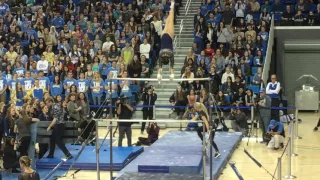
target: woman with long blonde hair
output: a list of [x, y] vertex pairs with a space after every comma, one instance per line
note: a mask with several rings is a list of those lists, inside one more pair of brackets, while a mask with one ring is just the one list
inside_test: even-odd
[[[216, 152], [214, 157], [216, 158], [220, 156], [221, 155], [217, 146], [215, 142], [214, 141], [215, 132], [216, 126], [214, 122], [212, 122], [212, 124], [213, 128], [211, 132], [210, 132], [209, 115], [207, 109], [203, 103], [196, 102], [194, 105], [195, 110], [198, 112], [198, 116], [197, 114], [190, 122], [195, 121], [198, 119], [202, 120], [204, 124], [205, 128], [205, 132], [209, 132], [213, 134], [212, 135], [210, 138], [212, 138], [210, 141], [210, 145], [212, 145]], [[198, 135], [202, 141], [204, 141], [203, 138], [204, 134], [203, 133], [203, 126], [200, 126], [197, 130]]]

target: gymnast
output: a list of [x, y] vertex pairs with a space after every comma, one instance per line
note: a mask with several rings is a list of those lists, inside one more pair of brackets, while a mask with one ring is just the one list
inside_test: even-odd
[[[196, 121], [198, 118], [203, 121], [205, 128], [205, 132], [210, 132], [209, 120], [209, 116], [207, 110], [207, 109], [203, 103], [196, 102], [194, 105], [195, 110], [198, 112], [198, 116], [197, 114], [191, 121]], [[216, 152], [214, 157], [216, 158], [220, 156], [220, 153], [218, 148], [215, 142], [214, 141], [215, 132], [216, 126], [214, 122], [212, 122], [213, 127], [212, 134], [210, 141], [210, 145], [212, 145]], [[203, 126], [201, 126], [197, 128], [197, 131], [198, 135], [203, 142], [203, 138], [204, 134], [202, 134], [203, 132]]]
[[162, 78], [162, 66], [163, 64], [166, 65], [170, 63], [170, 79], [173, 80], [174, 76], [174, 67], [173, 69], [174, 63], [173, 45], [174, 33], [174, 1], [172, 0], [171, 2], [170, 11], [168, 16], [166, 20], [165, 26], [162, 32], [161, 37], [161, 49], [159, 55], [159, 65], [157, 77], [157, 78], [160, 82]]

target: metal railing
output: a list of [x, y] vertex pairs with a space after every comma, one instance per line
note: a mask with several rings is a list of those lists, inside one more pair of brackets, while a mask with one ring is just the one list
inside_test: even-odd
[[[181, 46], [181, 35], [183, 31], [184, 27], [184, 23], [187, 17], [190, 5], [192, 0], [188, 0], [186, 3], [185, 8], [184, 7], [185, 11], [184, 17], [185, 18], [181, 19], [179, 29], [179, 33], [175, 36], [174, 41], [174, 49], [182, 47]], [[176, 50], [175, 53], [177, 52]]]
[[272, 50], [274, 43], [274, 15], [272, 15], [271, 23], [270, 27], [268, 43], [266, 53], [265, 62], [263, 68], [262, 79], [265, 85], [267, 85], [267, 82], [269, 77], [270, 67], [272, 56]]

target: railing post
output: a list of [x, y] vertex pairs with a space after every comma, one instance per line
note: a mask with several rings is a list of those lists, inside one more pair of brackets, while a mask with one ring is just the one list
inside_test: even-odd
[[[254, 106], [252, 106], [250, 107], [251, 113], [251, 127], [252, 125], [251, 130], [252, 131], [253, 131], [254, 121]], [[254, 132], [251, 132], [251, 136], [253, 137], [257, 137], [257, 133], [255, 136], [253, 133]]]
[[288, 147], [287, 153], [288, 155], [288, 164], [287, 169], [288, 167], [288, 175], [284, 176], [285, 179], [294, 179], [297, 177], [291, 174], [291, 169], [292, 161], [291, 163], [292, 158], [291, 160], [292, 156], [292, 142], [293, 142], [291, 137], [294, 136], [292, 135], [293, 133], [293, 122], [291, 122], [290, 125], [291, 132], [291, 136], [289, 139], [289, 142], [287, 143], [290, 143]]
[[295, 123], [297, 123], [297, 119], [295, 122], [293, 120], [290, 124], [291, 131], [290, 135], [291, 143], [290, 141], [291, 156], [298, 156], [298, 154], [294, 153], [294, 141], [295, 127]]
[[281, 180], [282, 178], [282, 168], [281, 161], [281, 157], [278, 157], [278, 170], [277, 168], [278, 174], [278, 180]]
[[295, 125], [295, 129], [294, 138], [297, 139], [301, 139], [303, 138], [299, 136], [298, 133], [298, 123], [299, 125], [298, 118], [298, 110], [296, 107], [295, 114], [295, 120], [296, 118]]

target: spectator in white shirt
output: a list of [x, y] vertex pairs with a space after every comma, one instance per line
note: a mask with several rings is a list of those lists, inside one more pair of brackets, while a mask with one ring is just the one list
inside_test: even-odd
[[270, 95], [274, 95], [278, 96], [281, 88], [280, 83], [276, 81], [277, 79], [275, 74], [271, 75], [271, 82], [268, 83], [266, 87], [266, 94]]
[[157, 17], [155, 16], [153, 16], [153, 21], [151, 22], [154, 26], [155, 29], [159, 36], [161, 36], [162, 32], [162, 28], [163, 30], [162, 25], [162, 21], [159, 21]]
[[35, 68], [39, 71], [43, 71], [46, 75], [48, 73], [49, 63], [48, 61], [44, 59], [44, 56], [41, 56], [41, 58], [37, 63], [37, 67]]
[[151, 46], [148, 42], [147, 38], [146, 37], [143, 41], [143, 44], [140, 45], [140, 51], [141, 55], [145, 55], [146, 58], [149, 59], [149, 55], [151, 48]]
[[222, 76], [221, 82], [223, 85], [226, 81], [227, 83], [227, 78], [230, 77], [231, 77], [233, 83], [235, 80], [234, 74], [232, 74], [229, 67], [227, 67], [225, 72]]
[[236, 17], [239, 18], [244, 18], [246, 6], [241, 0], [238, 0], [236, 4], [235, 5]]
[[102, 50], [104, 52], [109, 52], [110, 50], [111, 45], [112, 45], [115, 43], [111, 41], [109, 36], [106, 37], [106, 42], [103, 43]]

